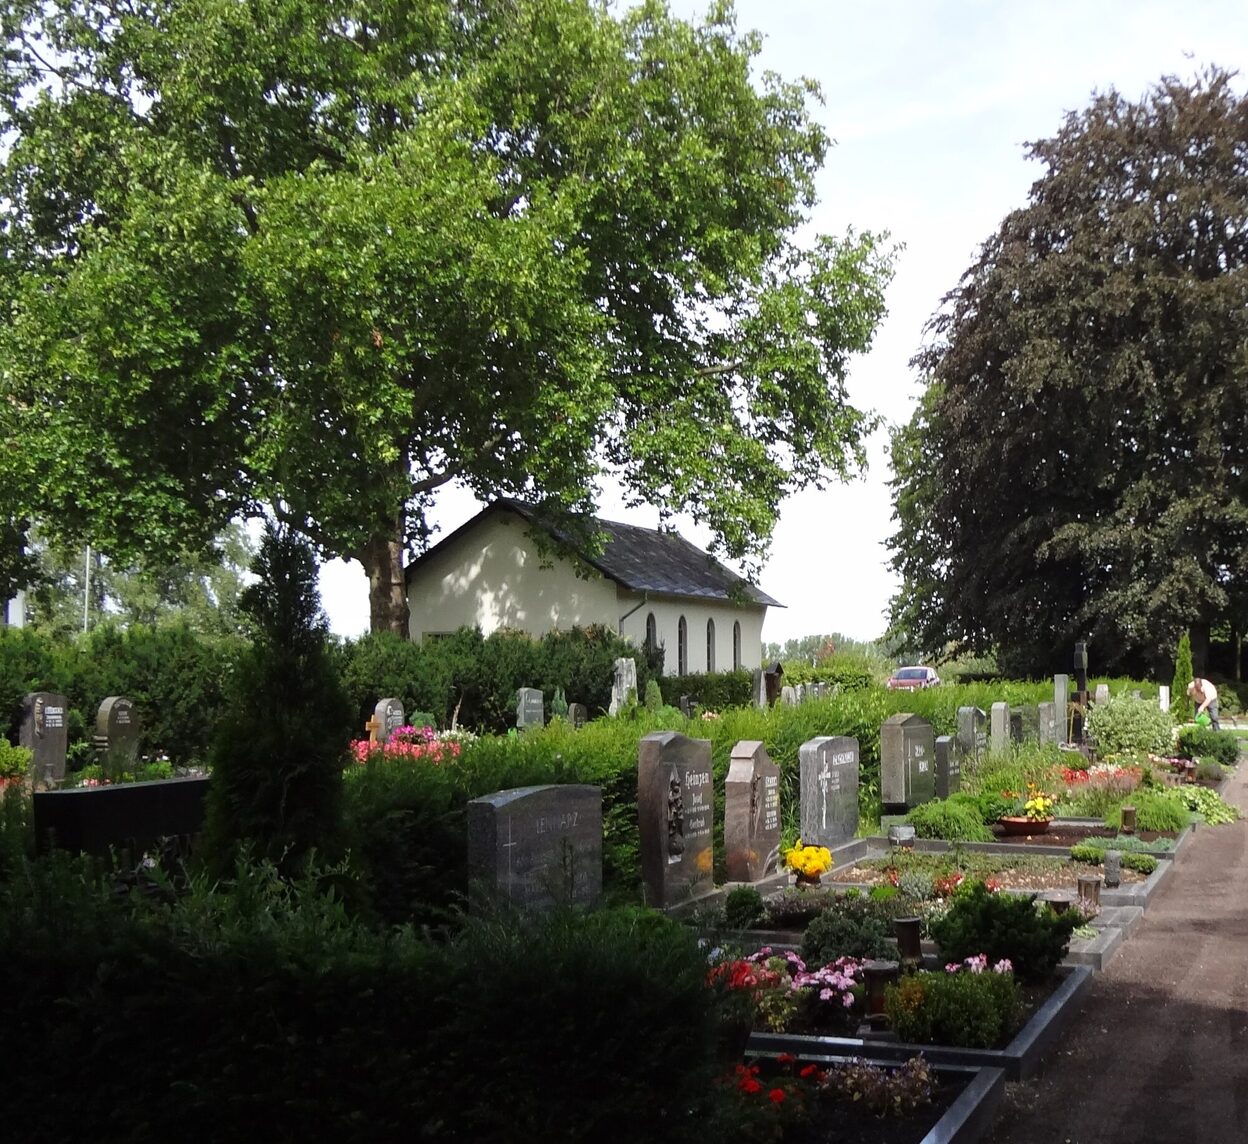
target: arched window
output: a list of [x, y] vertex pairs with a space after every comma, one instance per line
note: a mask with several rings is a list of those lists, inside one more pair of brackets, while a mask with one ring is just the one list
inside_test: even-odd
[[688, 674], [688, 635], [686, 619], [682, 614], [678, 622], [678, 653], [677, 674], [682, 675]]
[[653, 652], [657, 646], [657, 625], [655, 616], [652, 612], [647, 615], [645, 631], [645, 647], [647, 652]]
[[740, 670], [742, 666], [741, 641], [741, 626], [738, 620], [733, 627], [733, 670]]
[[708, 619], [706, 631], [706, 671], [711, 674], [716, 670], [715, 661], [715, 625], [713, 619]]

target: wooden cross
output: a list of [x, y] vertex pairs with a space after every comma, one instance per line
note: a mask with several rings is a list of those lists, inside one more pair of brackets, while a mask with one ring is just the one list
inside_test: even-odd
[[369, 734], [369, 743], [379, 743], [381, 740], [379, 733], [382, 729], [384, 725], [382, 721], [374, 713], [366, 723], [365, 728]]

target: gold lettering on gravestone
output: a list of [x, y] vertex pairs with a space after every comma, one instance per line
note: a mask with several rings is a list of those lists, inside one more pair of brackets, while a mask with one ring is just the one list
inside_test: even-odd
[[779, 781], [778, 776], [770, 775], [764, 778], [764, 831], [771, 831], [779, 828]]

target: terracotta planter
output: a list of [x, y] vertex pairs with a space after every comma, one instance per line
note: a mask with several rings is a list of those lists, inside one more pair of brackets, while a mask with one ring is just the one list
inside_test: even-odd
[[1004, 834], [1012, 836], [1031, 835], [1045, 833], [1049, 827], [1051, 819], [1034, 819], [1023, 816], [1003, 816], [997, 820]]

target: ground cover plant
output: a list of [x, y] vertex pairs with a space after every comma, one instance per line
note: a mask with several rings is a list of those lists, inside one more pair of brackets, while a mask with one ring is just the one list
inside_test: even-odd
[[909, 974], [885, 989], [884, 1010], [891, 1028], [903, 1042], [977, 1048], [1000, 1047], [1015, 1030], [1020, 1009], [1019, 988], [1009, 959], [1002, 959], [991, 965], [987, 956], [973, 955], [962, 961], [952, 961], [942, 970]]

